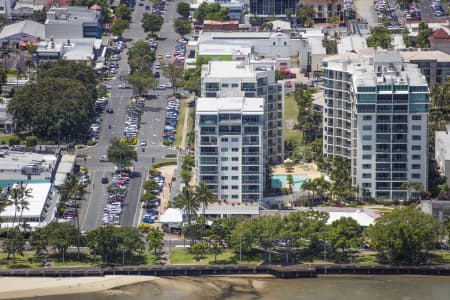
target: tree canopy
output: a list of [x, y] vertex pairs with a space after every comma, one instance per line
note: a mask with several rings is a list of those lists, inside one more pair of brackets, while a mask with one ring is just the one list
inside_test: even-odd
[[413, 207], [404, 207], [402, 208], [397, 208], [377, 219], [375, 225], [369, 227], [366, 233], [371, 242], [371, 246], [378, 251], [381, 256], [385, 256], [394, 263], [418, 264], [426, 261], [429, 251], [433, 249], [442, 232], [439, 222], [433, 216], [428, 215]]
[[160, 31], [161, 28], [164, 22], [162, 15], [147, 13], [143, 16], [142, 22], [142, 26], [145, 32], [150, 32], [153, 34], [156, 32]]
[[168, 63], [162, 66], [162, 71], [164, 75], [170, 79], [173, 88], [176, 90], [176, 88], [181, 86], [182, 81], [183, 77], [184, 68], [180, 65], [175, 62], [168, 62]]
[[228, 20], [229, 18], [228, 14], [230, 10], [226, 7], [221, 7], [219, 3], [207, 3], [206, 1], [201, 3], [195, 12], [193, 16], [198, 22], [203, 23], [204, 20], [216, 20], [214, 21]]
[[191, 23], [187, 20], [181, 19], [177, 19], [174, 23], [174, 31], [179, 34], [179, 35], [184, 36], [192, 31], [192, 27]]
[[380, 27], [375, 27], [371, 29], [371, 35], [366, 39], [368, 47], [380, 47], [384, 49], [387, 49], [392, 47], [391, 43], [392, 39], [388, 30], [383, 26], [378, 26]]
[[107, 151], [108, 160], [118, 165], [119, 169], [123, 169], [123, 168], [131, 166], [131, 161], [137, 161], [137, 153], [134, 147], [122, 142], [117, 138], [113, 138], [109, 147]]
[[114, 13], [117, 18], [130, 21], [131, 19], [132, 12], [128, 6], [124, 4], [122, 4], [115, 8], [115, 9]]
[[17, 119], [19, 130], [24, 129], [32, 130], [33, 134], [41, 139], [62, 142], [67, 142], [85, 139], [90, 125], [90, 121], [95, 114], [95, 100], [97, 96], [95, 72], [85, 64], [66, 61], [60, 61], [56, 63], [43, 65], [40, 69], [36, 82], [32, 83], [17, 91], [8, 105], [8, 111]]
[[190, 4], [186, 2], [179, 2], [177, 5], [177, 13], [184, 18], [188, 18], [190, 14]]
[[135, 90], [138, 94], [142, 94], [143, 91], [147, 89], [154, 88], [156, 87], [157, 80], [155, 78], [153, 74], [154, 73], [146, 72], [133, 72], [133, 73], [127, 76], [127, 80]]
[[150, 47], [145, 41], [138, 41], [129, 49], [128, 54], [128, 60], [130, 67], [132, 73], [137, 72], [141, 72], [146, 73], [151, 72], [150, 64], [155, 61], [155, 56], [154, 52]]

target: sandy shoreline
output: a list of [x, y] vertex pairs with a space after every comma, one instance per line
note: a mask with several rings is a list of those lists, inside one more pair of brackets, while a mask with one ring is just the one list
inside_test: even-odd
[[83, 277], [61, 278], [50, 278], [46, 277], [38, 278], [10, 277], [0, 277], [0, 299], [24, 298], [29, 297], [56, 295], [70, 294], [87, 293], [97, 292], [128, 285], [143, 282], [159, 279], [158, 277], [148, 276], [107, 276], [103, 277]]

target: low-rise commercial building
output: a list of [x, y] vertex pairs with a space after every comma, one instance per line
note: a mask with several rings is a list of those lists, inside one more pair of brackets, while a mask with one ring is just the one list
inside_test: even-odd
[[0, 35], [0, 45], [8, 44], [9, 46], [13, 46], [17, 45], [21, 43], [36, 44], [41, 40], [45, 39], [45, 25], [32, 21], [26, 20], [20, 22], [14, 23], [6, 26], [1, 30]]
[[422, 200], [421, 203], [421, 210], [425, 213], [431, 215], [437, 219], [442, 220], [448, 217], [450, 217], [450, 201], [427, 200], [426, 200]]
[[447, 183], [450, 187], [450, 125], [447, 125], [445, 131], [435, 131], [435, 159], [440, 171], [443, 176], [446, 176]]
[[448, 76], [450, 76], [450, 54], [438, 50], [424, 49], [415, 49], [404, 49], [400, 52], [405, 62], [416, 64], [420, 70], [422, 74], [426, 77], [427, 81], [430, 86], [437, 84], [443, 83]]

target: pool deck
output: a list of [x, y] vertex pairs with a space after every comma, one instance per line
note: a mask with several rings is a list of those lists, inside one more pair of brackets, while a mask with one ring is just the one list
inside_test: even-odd
[[322, 176], [326, 176], [326, 174], [319, 171], [317, 167], [314, 163], [303, 163], [295, 165], [294, 165], [291, 172], [287, 172], [285, 167], [282, 165], [275, 166], [271, 169], [273, 169], [273, 175], [303, 175], [309, 179], [313, 179], [318, 178]]

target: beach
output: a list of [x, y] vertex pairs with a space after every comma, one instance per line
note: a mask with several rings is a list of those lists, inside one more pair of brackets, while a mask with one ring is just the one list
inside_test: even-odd
[[66, 278], [50, 278], [46, 277], [38, 278], [10, 277], [0, 277], [0, 299], [7, 299], [33, 297], [68, 294], [73, 294], [92, 293], [101, 291], [105, 291], [110, 289], [159, 279], [158, 277], [148, 276], [107, 276], [103, 277], [78, 277]]

